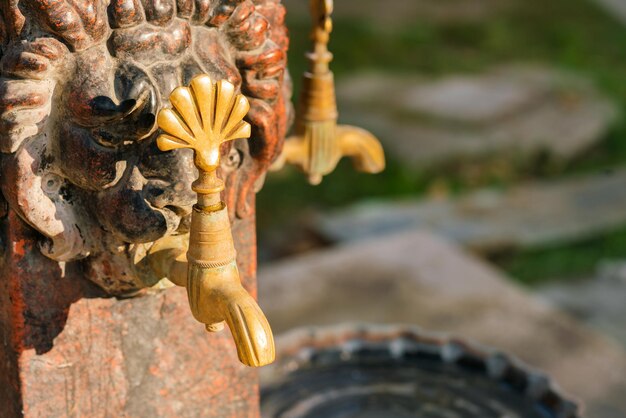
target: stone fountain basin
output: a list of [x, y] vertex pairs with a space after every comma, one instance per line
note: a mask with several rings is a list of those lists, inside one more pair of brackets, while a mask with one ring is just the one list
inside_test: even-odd
[[500, 352], [446, 336], [425, 332], [412, 327], [392, 326], [343, 326], [326, 328], [312, 328], [296, 330], [278, 339], [278, 361], [262, 372], [261, 406], [263, 418], [406, 418], [410, 417], [447, 418], [581, 418], [578, 405], [565, 397], [547, 376]]

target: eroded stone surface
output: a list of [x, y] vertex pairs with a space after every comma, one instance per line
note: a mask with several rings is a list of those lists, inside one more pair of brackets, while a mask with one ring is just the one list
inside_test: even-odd
[[562, 242], [569, 242], [592, 237], [626, 224], [626, 171], [621, 171], [584, 176], [548, 182], [537, 182], [520, 185], [504, 191], [492, 189], [479, 190], [457, 198], [444, 198], [425, 200], [392, 201], [363, 203], [328, 215], [318, 217], [316, 230], [332, 241], [354, 241], [413, 228], [429, 229], [476, 250], [488, 252], [514, 248], [534, 248]]
[[[86, 279], [78, 263], [59, 264], [43, 255], [37, 247], [37, 233], [22, 222], [14, 212], [9, 211], [8, 217], [0, 221], [0, 242], [4, 246], [0, 285], [0, 417], [59, 417], [63, 416], [128, 417], [258, 417], [257, 379], [254, 370], [240, 366], [232, 339], [227, 332], [208, 336], [203, 326], [192, 318], [185, 289], [174, 289], [123, 300], [107, 298], [103, 291]], [[238, 264], [243, 285], [252, 295], [256, 295], [255, 231], [253, 218], [245, 218], [235, 224], [233, 234], [238, 252]]]
[[421, 232], [414, 232], [376, 239], [293, 258], [262, 268], [259, 273], [261, 305], [277, 333], [297, 326], [335, 324], [343, 321], [379, 323], [412, 323], [427, 329], [448, 332], [502, 349], [547, 372], [568, 392], [581, 398], [587, 405], [587, 416], [622, 417], [626, 411], [626, 403], [622, 396], [626, 388], [626, 354], [621, 347], [578, 323], [570, 317], [530, 296], [505, 278], [497, 271], [437, 237]]
[[258, 416], [258, 394], [254, 383], [256, 371], [240, 364], [229, 331], [209, 335], [190, 315], [185, 289], [171, 289], [162, 292], [128, 300], [104, 299], [84, 299], [72, 305], [65, 328], [56, 339], [54, 349], [44, 354], [37, 354], [34, 349], [27, 350], [20, 356], [20, 367], [24, 376], [32, 377], [23, 381], [24, 415], [30, 417], [88, 416], [93, 417], [194, 417], [236, 418]]
[[410, 166], [433, 168], [441, 164], [498, 157], [508, 157], [511, 162], [520, 164], [546, 154], [556, 161], [563, 162], [578, 156], [601, 140], [617, 116], [616, 106], [600, 94], [583, 79], [547, 68], [514, 66], [495, 69], [479, 75], [453, 75], [436, 81], [415, 77], [394, 77], [372, 74], [352, 77], [339, 83], [338, 97], [341, 101], [341, 121], [370, 129], [380, 138], [389, 154]]

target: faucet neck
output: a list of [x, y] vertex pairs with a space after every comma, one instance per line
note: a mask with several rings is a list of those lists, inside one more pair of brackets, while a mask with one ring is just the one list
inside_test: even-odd
[[209, 172], [200, 170], [198, 179], [193, 183], [192, 188], [197, 194], [198, 197], [196, 206], [204, 211], [218, 211], [224, 208], [225, 204], [221, 198], [221, 193], [225, 187], [223, 181], [217, 177], [216, 171], [211, 171]]

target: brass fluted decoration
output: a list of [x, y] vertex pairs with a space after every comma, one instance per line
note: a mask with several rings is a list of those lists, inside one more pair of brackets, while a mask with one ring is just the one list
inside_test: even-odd
[[338, 113], [337, 109], [333, 74], [330, 70], [329, 65], [333, 58], [328, 49], [328, 44], [332, 30], [332, 20], [333, 0], [310, 0], [313, 28], [311, 35], [314, 47], [306, 56], [309, 61], [309, 71], [304, 74], [302, 92], [296, 122], [295, 135], [287, 139], [282, 154], [272, 166], [273, 171], [280, 170], [287, 162], [299, 166], [308, 176], [310, 184], [319, 184], [324, 176], [333, 171], [341, 158], [347, 156], [353, 159], [357, 170], [370, 173], [377, 173], [383, 170], [385, 166], [384, 151], [378, 140], [370, 133], [362, 129], [346, 125], [337, 125]]
[[214, 172], [219, 167], [219, 148], [222, 143], [232, 140], [251, 137], [251, 126], [243, 120], [250, 108], [247, 98], [240, 94], [236, 95], [234, 86], [224, 79], [214, 84], [208, 75], [199, 75], [192, 80], [189, 87], [178, 87], [170, 94], [170, 99], [173, 109], [164, 109], [159, 112], [157, 121], [160, 128], [166, 133], [159, 136], [157, 140], [158, 147], [163, 151], [169, 151], [174, 149], [187, 148], [193, 149], [196, 155], [195, 162], [199, 170], [206, 172]]
[[199, 179], [192, 185], [198, 196], [198, 201], [193, 210], [187, 252], [185, 257], [180, 249], [181, 237], [171, 237], [156, 244], [151, 250], [151, 264], [156, 272], [175, 283], [186, 286], [192, 313], [197, 320], [205, 324], [207, 331], [214, 332], [221, 330], [225, 321], [228, 325], [236, 343], [239, 360], [248, 366], [259, 367], [273, 362], [275, 355], [273, 335], [267, 320], [256, 302], [242, 286], [236, 262], [236, 255], [227, 208], [220, 196], [225, 184], [215, 175], [220, 161], [220, 145], [224, 142], [236, 139], [250, 137], [251, 126], [243, 120], [249, 109], [248, 100], [242, 94], [236, 94], [234, 85], [224, 80], [215, 83], [205, 74], [194, 78], [188, 87], [180, 87], [174, 90], [170, 97], [172, 108], [160, 110], [157, 120], [159, 126], [165, 133], [157, 137], [157, 146], [163, 151], [183, 148], [194, 149], [195, 163], [199, 171]]

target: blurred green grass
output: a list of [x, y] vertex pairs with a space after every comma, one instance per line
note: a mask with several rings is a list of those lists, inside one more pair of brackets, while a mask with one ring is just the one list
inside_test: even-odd
[[[436, 76], [461, 72], [474, 73], [495, 65], [513, 62], [541, 63], [576, 72], [591, 79], [599, 89], [617, 102], [622, 112], [626, 115], [626, 28], [589, 0], [522, 0], [506, 11], [483, 21], [446, 23], [421, 20], [411, 24], [382, 27], [366, 21], [353, 19], [336, 19], [330, 48], [336, 56], [332, 66], [338, 82], [356, 72], [377, 70], [391, 73]], [[477, 186], [451, 167], [429, 172], [404, 166], [389, 158], [387, 171], [375, 176], [355, 173], [348, 162], [342, 162], [335, 173], [327, 177], [320, 186], [311, 187], [296, 169], [270, 174], [257, 203], [260, 234], [306, 207], [325, 209], [341, 206], [367, 198], [419, 196], [427, 192], [433, 183], [444, 181], [453, 193]], [[626, 257], [626, 229], [607, 234], [592, 242], [569, 243], [539, 251], [512, 254], [496, 261], [515, 277], [527, 283], [536, 283], [549, 278], [574, 276], [590, 272], [599, 260], [606, 257]], [[598, 147], [581, 159], [555, 171], [545, 167], [527, 168], [507, 180], [488, 175], [485, 182], [505, 187], [513, 181], [533, 177], [545, 178], [611, 168], [626, 163], [626, 120], [615, 126]], [[309, 48], [308, 33], [310, 25], [308, 19], [288, 18], [291, 40], [289, 63], [297, 97], [300, 74], [305, 70], [302, 54]]]
[[623, 259], [626, 255], [626, 226], [603, 236], [579, 242], [545, 248], [540, 250], [526, 251], [498, 256], [492, 260], [516, 279], [527, 285], [537, 285], [549, 280], [574, 280], [588, 278], [590, 273], [596, 271], [599, 261], [608, 260]]

